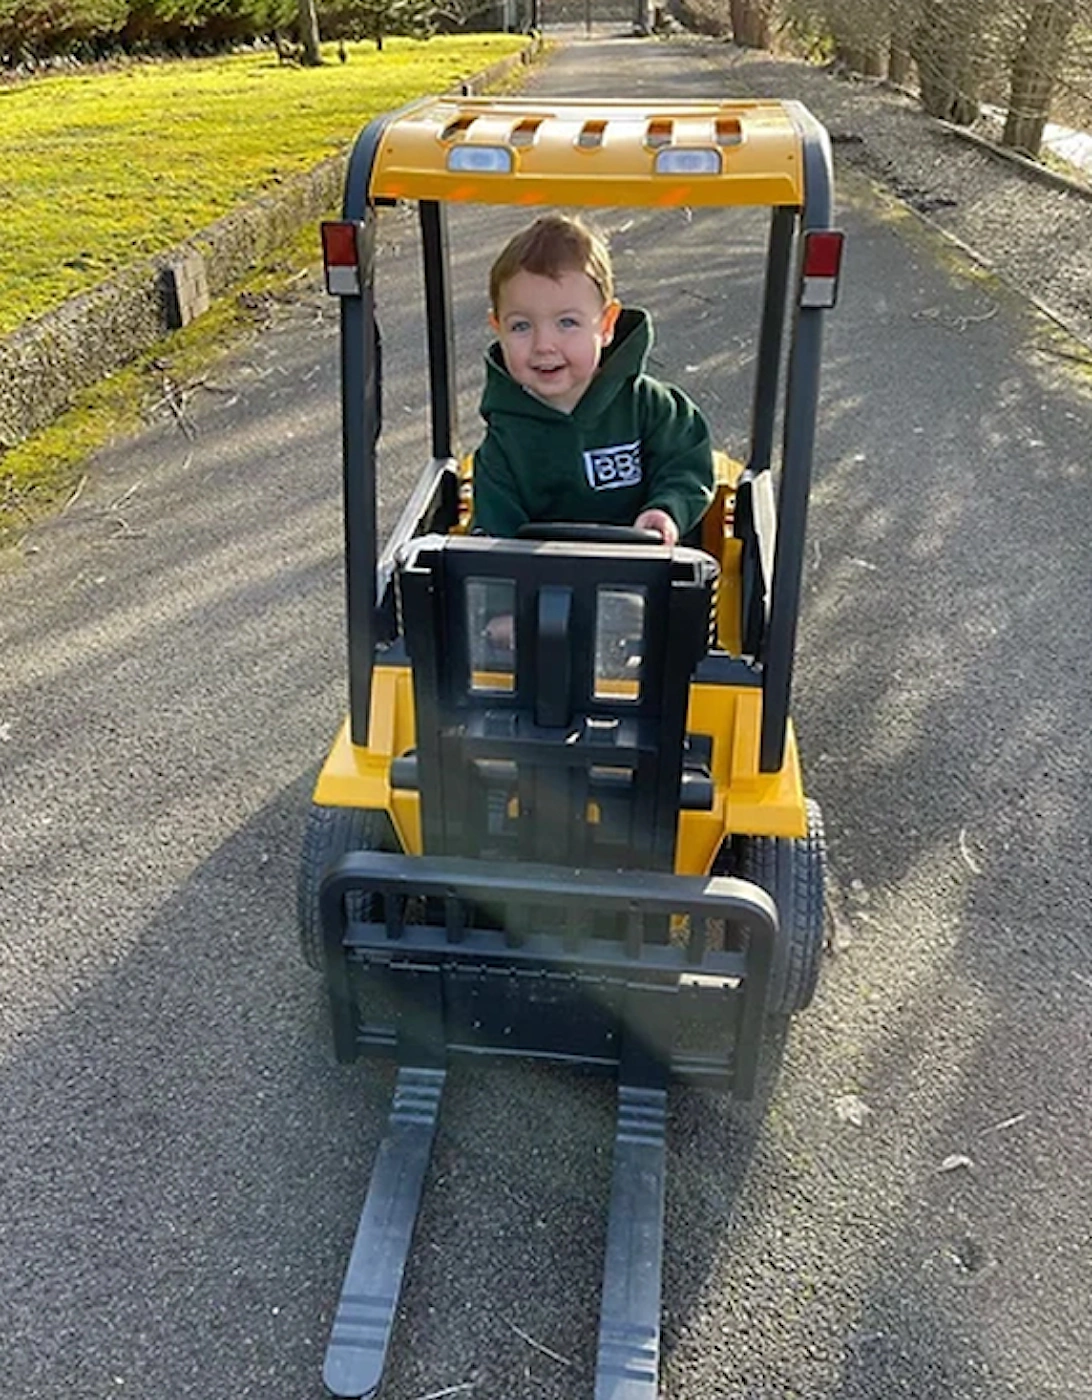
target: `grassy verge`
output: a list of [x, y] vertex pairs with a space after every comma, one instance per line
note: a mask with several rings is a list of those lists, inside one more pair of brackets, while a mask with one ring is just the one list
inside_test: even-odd
[[164, 338], [123, 369], [79, 395], [74, 406], [49, 425], [0, 457], [0, 550], [17, 542], [27, 527], [63, 506], [80, 485], [88, 456], [106, 444], [142, 428], [155, 404], [162, 402], [169, 388], [180, 399], [186, 385], [201, 376], [258, 329], [262, 317], [254, 311], [268, 301], [288, 294], [300, 272], [317, 263], [318, 230], [313, 226], [303, 229], [234, 290], [232, 295], [214, 302], [209, 311], [185, 329]]
[[[317, 262], [317, 230], [310, 226], [273, 255], [244, 282], [185, 330], [168, 336], [126, 368], [80, 395], [74, 407], [45, 429], [0, 456], [0, 548], [14, 544], [29, 525], [63, 505], [79, 484], [87, 456], [108, 442], [140, 428], [151, 405], [163, 399], [165, 374], [173, 385], [185, 385], [255, 331], [254, 303], [285, 294], [300, 270]], [[437, 38], [425, 45], [388, 40], [380, 56], [369, 46], [349, 47], [349, 63], [307, 74], [295, 69], [269, 70], [278, 79], [282, 70], [292, 85], [304, 77], [352, 79], [350, 103], [336, 81], [326, 90], [341, 92], [342, 136], [330, 145], [298, 143], [297, 151], [308, 150], [308, 156], [282, 156], [281, 176], [310, 166], [353, 138], [369, 114], [390, 109], [420, 93], [446, 88], [523, 46], [520, 37], [497, 35], [452, 43]], [[154, 249], [123, 242], [108, 254], [117, 260], [82, 270], [80, 282], [48, 297], [47, 306], [97, 281], [115, 267], [177, 243], [263, 187], [243, 188], [229, 169], [221, 187], [222, 204], [175, 206], [164, 191], [151, 197], [152, 213], [171, 204], [171, 235]], [[0, 138], [0, 201], [7, 205], [5, 181], [12, 145], [4, 137], [12, 122], [3, 105], [12, 97], [48, 91], [53, 83], [97, 83], [108, 89], [114, 75], [91, 78], [47, 79], [6, 94], [0, 105]], [[185, 87], [191, 69], [218, 68], [234, 59], [208, 64], [166, 64], [149, 71], [149, 78], [172, 73], [175, 87]], [[6, 261], [12, 236], [5, 206], [0, 245], [0, 289], [13, 274]], [[270, 117], [245, 138], [260, 147], [264, 134], [282, 153], [287, 148]], [[521, 67], [492, 89], [510, 91], [521, 85], [527, 70]], [[29, 239], [29, 224], [23, 223], [27, 259], [54, 237]], [[420, 67], [416, 59], [429, 52], [440, 66]], [[117, 229], [124, 232], [131, 220], [118, 206]], [[389, 58], [392, 72], [384, 78], [374, 61]], [[23, 260], [21, 276], [28, 287], [33, 280]], [[112, 227], [104, 220], [102, 250]], [[261, 56], [258, 65], [276, 62]], [[246, 55], [247, 71], [255, 59]]]
[[47, 77], [4, 90], [0, 103], [0, 335], [137, 260], [168, 249], [248, 199], [347, 146], [368, 118], [422, 94], [444, 90], [522, 47], [524, 37], [498, 34], [388, 40], [380, 54], [367, 43], [347, 45], [347, 63], [339, 63], [331, 47], [325, 66], [311, 70], [279, 64], [275, 53], [235, 54], [214, 59], [139, 64], [106, 73]]

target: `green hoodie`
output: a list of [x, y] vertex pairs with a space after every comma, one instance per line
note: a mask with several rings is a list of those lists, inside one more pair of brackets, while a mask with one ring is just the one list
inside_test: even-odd
[[570, 415], [550, 405], [516, 383], [506, 371], [499, 343], [492, 344], [486, 356], [487, 377], [480, 408], [488, 428], [473, 463], [474, 527], [488, 534], [512, 538], [527, 521], [631, 524], [645, 509], [658, 508], [670, 514], [684, 536], [703, 515], [713, 496], [712, 453], [708, 428], [698, 409], [684, 393], [645, 374], [645, 365], [653, 337], [648, 313], [634, 308], [620, 312], [613, 340], [604, 350], [599, 370]]

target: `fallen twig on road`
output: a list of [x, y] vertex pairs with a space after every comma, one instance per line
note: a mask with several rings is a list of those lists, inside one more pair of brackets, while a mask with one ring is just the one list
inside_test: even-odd
[[108, 510], [111, 512], [117, 512], [123, 504], [132, 497], [142, 484], [142, 481], [137, 481], [132, 484], [114, 501], [108, 506]]
[[467, 1392], [475, 1388], [476, 1382], [471, 1381], [458, 1384], [417, 1397], [417, 1400], [443, 1400], [448, 1397]]
[[572, 1360], [563, 1356], [541, 1343], [510, 1320], [505, 1318], [506, 1325], [530, 1346], [563, 1365], [571, 1367], [573, 1364]]
[[78, 500], [82, 493], [88, 479], [85, 473], [81, 478], [75, 489], [68, 498], [61, 509], [60, 514], [64, 515], [74, 503]]
[[980, 1131], [982, 1135], [997, 1132], [1019, 1124], [1029, 1116], [1025, 1111], [997, 1123]]
[[947, 315], [942, 307], [931, 307], [912, 313], [912, 319], [933, 321], [946, 329], [962, 333], [970, 326], [990, 320], [998, 314], [999, 307], [995, 302], [984, 313], [968, 315]]
[[192, 441], [198, 432], [186, 412], [186, 402], [187, 394], [185, 390], [178, 391], [177, 387], [165, 374], [162, 381], [165, 392], [163, 398], [153, 407], [153, 411], [163, 405], [169, 407], [180, 429], [187, 438]]
[[981, 875], [981, 868], [970, 852], [967, 840], [966, 827], [960, 829], [958, 841], [960, 853], [969, 870], [976, 875]]

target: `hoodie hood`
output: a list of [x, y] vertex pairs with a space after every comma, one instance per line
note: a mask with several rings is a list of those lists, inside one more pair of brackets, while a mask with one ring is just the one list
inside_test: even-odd
[[639, 308], [623, 308], [619, 314], [611, 343], [604, 348], [599, 367], [584, 394], [570, 414], [554, 407], [527, 390], [513, 379], [505, 366], [500, 342], [492, 342], [486, 354], [486, 382], [480, 406], [481, 415], [488, 422], [493, 413], [504, 413], [547, 421], [565, 420], [588, 421], [601, 415], [623, 388], [644, 371], [653, 340], [652, 324], [647, 313]]

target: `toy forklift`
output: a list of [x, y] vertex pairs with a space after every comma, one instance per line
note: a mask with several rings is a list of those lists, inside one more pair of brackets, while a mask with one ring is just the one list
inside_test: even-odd
[[[372, 120], [360, 134], [349, 162], [342, 221], [323, 225], [327, 289], [340, 300], [350, 713], [317, 780], [298, 884], [302, 953], [325, 977], [338, 1060], [379, 1053], [398, 1061], [395, 1092], [329, 1339], [323, 1378], [334, 1396], [375, 1396], [380, 1384], [449, 1065], [455, 1056], [529, 1056], [615, 1075], [618, 1107], [595, 1386], [596, 1400], [657, 1400], [667, 1092], [671, 1079], [708, 1083], [750, 1097], [767, 1023], [807, 1007], [814, 991], [823, 942], [823, 837], [817, 806], [805, 798], [789, 705], [818, 390], [823, 313], [835, 303], [843, 236], [831, 229], [832, 179], [828, 134], [800, 103], [771, 101], [595, 102], [437, 97]], [[715, 500], [693, 535], [673, 550], [642, 531], [566, 522], [530, 527], [517, 540], [468, 534], [471, 475], [454, 442], [454, 358], [445, 206], [450, 200], [528, 206], [767, 206], [770, 216], [749, 460], [718, 458]], [[416, 202], [423, 250], [432, 455], [381, 555], [376, 540], [376, 465], [382, 384], [375, 309], [376, 223], [382, 205]], [[499, 595], [513, 620], [514, 646], [500, 656], [488, 646], [486, 623]]]

